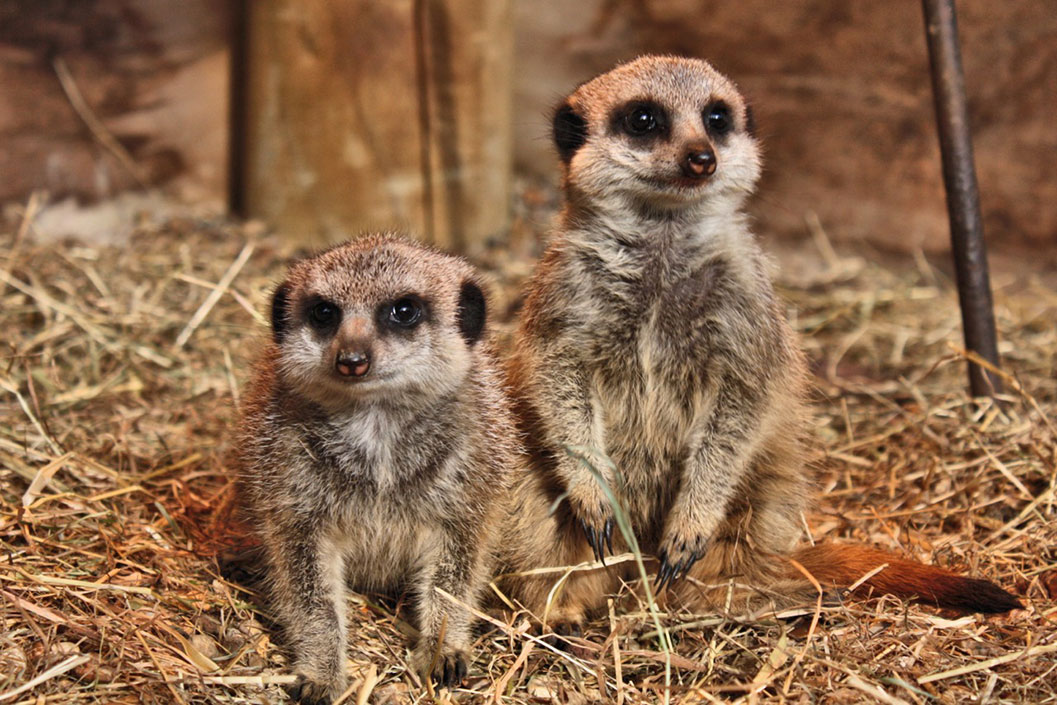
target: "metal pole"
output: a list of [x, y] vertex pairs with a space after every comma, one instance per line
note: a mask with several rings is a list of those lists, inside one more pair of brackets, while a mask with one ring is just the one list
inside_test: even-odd
[[[972, 147], [964, 79], [958, 40], [955, 9], [952, 0], [923, 0], [931, 74], [949, 215], [952, 246], [966, 347], [997, 367], [998, 357], [993, 306]], [[973, 396], [990, 396], [1002, 390], [997, 376], [970, 362], [969, 367], [970, 388]]]
[[228, 127], [229, 146], [228, 151], [228, 206], [231, 214], [246, 218], [246, 154], [248, 121], [247, 116], [247, 88], [246, 81], [247, 73], [249, 0], [232, 0], [229, 4], [230, 16], [230, 61]]

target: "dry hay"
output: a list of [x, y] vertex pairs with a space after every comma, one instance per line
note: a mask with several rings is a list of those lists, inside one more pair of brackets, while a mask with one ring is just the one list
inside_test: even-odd
[[[0, 235], [0, 326], [4, 327], [0, 411], [0, 703], [149, 702], [278, 702], [288, 676], [265, 611], [245, 588], [224, 578], [215, 558], [232, 498], [227, 439], [255, 341], [263, 334], [266, 293], [286, 262], [274, 242], [252, 227], [189, 220], [140, 227], [127, 248], [89, 249], [72, 244], [34, 246], [15, 222]], [[832, 604], [769, 616], [660, 614], [674, 642], [670, 657], [659, 651], [649, 615], [634, 605], [597, 619], [569, 653], [556, 653], [529, 635], [527, 616], [492, 612], [493, 623], [478, 639], [471, 679], [450, 698], [462, 702], [654, 703], [665, 698], [665, 660], [671, 660], [671, 701], [824, 702], [1057, 702], [1055, 473], [1057, 438], [1051, 418], [1057, 399], [1057, 295], [1034, 275], [1020, 272], [996, 277], [999, 322], [1008, 377], [1005, 408], [966, 399], [956, 303], [950, 281], [927, 266], [884, 267], [841, 259], [828, 251], [827, 265], [802, 276], [784, 275], [784, 290], [819, 375], [817, 453], [821, 501], [808, 521], [812, 538], [864, 540], [920, 559], [990, 577], [1024, 595], [1027, 609], [1005, 618], [955, 617], [888, 598]], [[409, 628], [399, 599], [351, 595], [350, 702], [416, 702], [430, 699], [405, 668]], [[496, 249], [482, 259], [496, 266], [503, 329], [508, 332], [517, 284], [531, 260]]]

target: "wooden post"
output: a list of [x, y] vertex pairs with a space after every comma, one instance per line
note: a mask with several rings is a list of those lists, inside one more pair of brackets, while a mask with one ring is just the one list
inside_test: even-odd
[[464, 251], [507, 228], [512, 156], [512, 36], [510, 0], [255, 0], [246, 3], [245, 102], [243, 113], [242, 179], [236, 181], [244, 214], [270, 222], [296, 244], [317, 245], [349, 237], [365, 229], [409, 229], [424, 240], [448, 249]]

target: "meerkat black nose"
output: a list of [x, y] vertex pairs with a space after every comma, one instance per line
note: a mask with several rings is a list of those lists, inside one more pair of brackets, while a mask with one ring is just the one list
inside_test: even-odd
[[714, 152], [711, 148], [702, 148], [696, 147], [691, 149], [687, 152], [682, 168], [684, 175], [693, 178], [705, 178], [711, 175], [715, 172], [717, 164], [716, 156]]
[[341, 376], [350, 377], [363, 377], [368, 373], [370, 366], [370, 357], [368, 352], [340, 353], [337, 357], [335, 364], [336, 369]]

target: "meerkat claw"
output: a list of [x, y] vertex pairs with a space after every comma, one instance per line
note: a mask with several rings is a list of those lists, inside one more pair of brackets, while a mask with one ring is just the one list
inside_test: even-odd
[[593, 528], [592, 528], [590, 532], [589, 542], [591, 543], [595, 559], [605, 565], [603, 537], [601, 532]]
[[605, 523], [603, 533], [607, 549], [611, 556], [614, 552], [612, 542], [613, 519], [607, 519]]
[[579, 519], [578, 521], [585, 535], [587, 541], [591, 548], [594, 559], [605, 565], [604, 552], [605, 528], [597, 531], [593, 526], [589, 526], [585, 520]]
[[661, 566], [657, 571], [656, 583], [655, 588], [658, 593], [666, 587], [670, 587], [690, 574], [690, 570], [693, 566], [705, 553], [704, 548], [687, 554], [687, 546], [685, 542], [679, 544], [679, 553], [687, 557], [672, 563], [667, 551], [662, 551], [660, 556]]
[[666, 584], [670, 581], [673, 571], [673, 567], [668, 561], [667, 551], [662, 551], [660, 558], [660, 563], [655, 580], [654, 589], [658, 594], [663, 590]]
[[442, 664], [438, 664], [437, 671], [434, 676], [434, 679], [440, 686], [449, 688], [461, 685], [467, 674], [468, 670], [466, 662], [461, 655], [442, 657]]
[[578, 522], [582, 531], [583, 531], [585, 538], [591, 547], [594, 552], [594, 543], [592, 535], [593, 529], [589, 527], [586, 521], [582, 519], [579, 519]]
[[327, 705], [331, 703], [331, 699], [327, 692], [327, 688], [321, 684], [300, 676], [297, 681], [286, 686], [285, 690], [288, 696], [292, 701], [301, 705]]
[[680, 581], [688, 575], [689, 571], [695, 560], [693, 557], [692, 557], [681, 562], [679, 567], [672, 579], [673, 583]]
[[[670, 557], [667, 550], [662, 550], [658, 557], [660, 562], [655, 582], [655, 591], [659, 593], [663, 589], [674, 584], [688, 575], [692, 567], [704, 554], [704, 549], [698, 549], [682, 559], [674, 563], [670, 562]], [[679, 546], [680, 553], [685, 554], [687, 548], [684, 543]]]
[[681, 580], [689, 575], [691, 567], [702, 557], [703, 553], [702, 551], [696, 551], [691, 554], [689, 558], [684, 560], [682, 570], [673, 580], [676, 581]]

